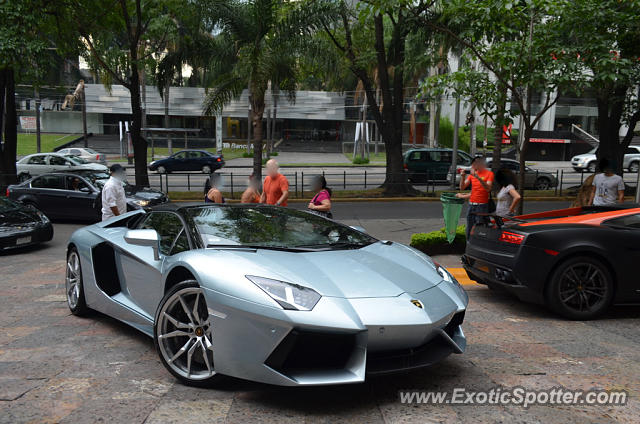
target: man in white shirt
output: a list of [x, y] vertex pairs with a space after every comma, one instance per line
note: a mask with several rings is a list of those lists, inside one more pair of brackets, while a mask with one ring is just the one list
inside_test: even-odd
[[123, 183], [125, 176], [125, 170], [120, 164], [115, 164], [110, 167], [110, 174], [111, 176], [102, 189], [102, 221], [126, 213], [127, 209], [126, 198]]
[[592, 190], [589, 204], [596, 206], [609, 206], [624, 202], [624, 194], [625, 186], [622, 177], [614, 173], [610, 160], [604, 159], [600, 163], [600, 169], [602, 173], [595, 175], [592, 185]]

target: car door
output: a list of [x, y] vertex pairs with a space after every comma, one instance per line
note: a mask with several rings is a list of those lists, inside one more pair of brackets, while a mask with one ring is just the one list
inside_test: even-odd
[[623, 161], [623, 168], [625, 169], [629, 168], [630, 163], [633, 159], [638, 160], [640, 156], [640, 152], [637, 146], [630, 146], [626, 148]]
[[98, 212], [96, 208], [96, 199], [99, 193], [83, 178], [78, 176], [69, 175], [65, 176], [66, 198], [65, 204], [66, 204], [67, 215], [74, 218], [94, 220], [98, 219]]
[[430, 180], [445, 180], [448, 172], [449, 172], [452, 162], [452, 152], [448, 150], [434, 150], [429, 152], [430, 161], [428, 162], [429, 166], [428, 174]]
[[153, 317], [157, 307], [164, 294], [162, 276], [162, 269], [163, 263], [167, 258], [190, 248], [188, 236], [184, 229], [185, 227], [179, 215], [173, 212], [165, 211], [151, 212], [138, 226], [139, 229], [153, 229], [158, 233], [160, 240], [160, 260], [155, 260], [153, 249], [147, 247], [126, 245], [126, 252], [122, 252], [120, 260], [127, 291], [132, 301], [136, 303], [146, 314]]
[[55, 172], [68, 171], [71, 167], [71, 162], [65, 158], [61, 156], [55, 155], [48, 155], [48, 164], [49, 172]]
[[612, 219], [603, 223], [603, 226], [610, 227], [609, 231], [603, 235], [607, 238], [601, 241], [605, 248], [609, 251], [610, 255], [609, 260], [616, 262], [610, 264], [615, 272], [617, 282], [616, 287], [616, 299], [622, 303], [640, 302], [640, 279], [637, 278], [637, 269], [640, 262], [640, 214], [635, 214]]
[[27, 173], [32, 176], [40, 175], [47, 172], [47, 166], [46, 155], [31, 155], [25, 164], [20, 163], [17, 167], [18, 173]]
[[67, 195], [64, 176], [60, 175], [42, 175], [31, 181], [31, 185], [32, 191], [36, 198], [38, 203], [38, 207], [49, 217], [63, 218], [67, 217], [67, 212], [66, 195]]
[[188, 171], [187, 164], [187, 151], [181, 151], [172, 156], [168, 168], [173, 171]]
[[428, 159], [426, 151], [415, 150], [408, 153], [406, 158], [407, 164], [407, 168], [411, 176], [415, 177], [426, 172], [427, 165], [426, 163]]

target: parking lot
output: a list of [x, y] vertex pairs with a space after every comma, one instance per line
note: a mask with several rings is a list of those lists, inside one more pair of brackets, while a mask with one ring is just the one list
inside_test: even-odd
[[[0, 422], [57, 422], [80, 423], [97, 422], [158, 423], [185, 422], [197, 423], [228, 422], [363, 422], [370, 423], [447, 422], [504, 422], [583, 423], [637, 422], [640, 414], [640, 307], [616, 307], [599, 320], [582, 322], [564, 320], [536, 306], [525, 304], [509, 296], [472, 283], [462, 277], [455, 258], [446, 257], [441, 260], [458, 276], [471, 296], [464, 327], [468, 340], [467, 351], [461, 355], [453, 355], [440, 364], [419, 371], [370, 379], [364, 384], [349, 386], [287, 389], [230, 379], [211, 389], [198, 389], [180, 385], [163, 367], [149, 338], [117, 321], [97, 313], [83, 319], [71, 315], [65, 302], [64, 292], [65, 244], [78, 224], [56, 223], [54, 240], [43, 246], [0, 255], [0, 311]], [[628, 402], [625, 406], [536, 405], [525, 408], [516, 405], [402, 404], [398, 391], [411, 390], [450, 393], [457, 388], [473, 391], [485, 391], [499, 386], [506, 388], [522, 387], [528, 390], [541, 390], [556, 387], [579, 390], [599, 389], [628, 391]], [[425, 226], [431, 222], [416, 209], [407, 212], [407, 222], [392, 216], [392, 207], [375, 206], [343, 209], [342, 216], [348, 222], [365, 226], [375, 235], [405, 242], [418, 224]]]

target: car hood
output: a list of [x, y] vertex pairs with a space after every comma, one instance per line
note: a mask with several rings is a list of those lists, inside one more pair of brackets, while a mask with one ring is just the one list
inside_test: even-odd
[[131, 185], [127, 185], [125, 191], [127, 198], [143, 200], [155, 200], [162, 199], [166, 196], [163, 192], [146, 187], [139, 187]]
[[25, 209], [15, 209], [3, 212], [0, 212], [0, 227], [7, 228], [35, 223], [40, 222], [40, 219], [35, 211], [24, 208]]
[[396, 243], [389, 245], [379, 242], [360, 249], [322, 251], [305, 253], [265, 250], [206, 249], [203, 254], [228, 269], [235, 269], [235, 278], [243, 278], [246, 274], [281, 280], [305, 286], [313, 289], [324, 296], [348, 298], [392, 297], [407, 293], [418, 293], [438, 285], [442, 280], [430, 258], [412, 248]]
[[77, 167], [81, 168], [79, 169], [91, 170], [104, 171], [108, 169], [105, 165], [103, 165], [96, 163], [87, 163]]
[[591, 158], [595, 158], [596, 156], [595, 154], [585, 153], [586, 154], [582, 154], [573, 156], [573, 159], [582, 159]]

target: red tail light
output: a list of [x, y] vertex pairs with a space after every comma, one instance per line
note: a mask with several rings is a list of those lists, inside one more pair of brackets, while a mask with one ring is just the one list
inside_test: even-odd
[[524, 241], [525, 237], [524, 235], [516, 233], [505, 231], [500, 235], [500, 236], [499, 240], [502, 242], [520, 245]]
[[221, 158], [217, 158], [217, 162], [221, 162]]
[[463, 169], [461, 168], [457, 168], [456, 171], [456, 173], [461, 174], [463, 171]]
[[403, 166], [405, 170], [408, 170], [408, 165], [405, 163]]
[[10, 191], [8, 187], [6, 190], [6, 197], [9, 197], [10, 195]]
[[96, 160], [100, 160], [100, 155], [98, 155], [100, 154], [96, 155]]

